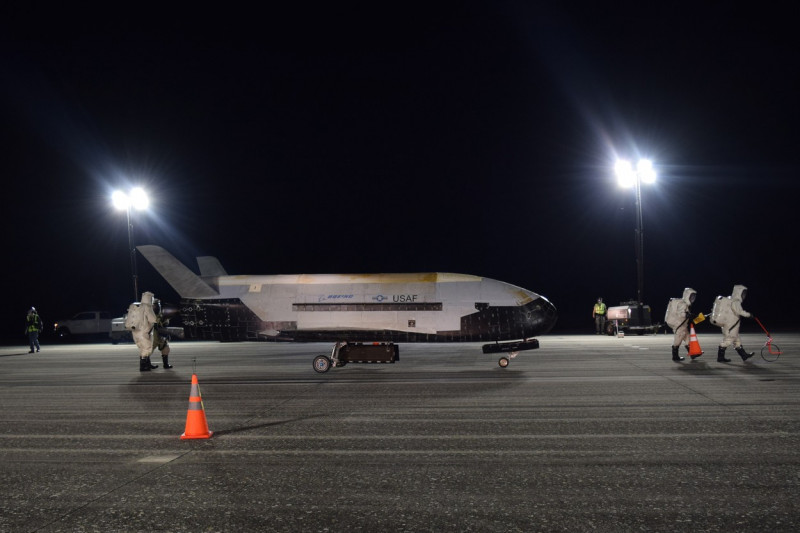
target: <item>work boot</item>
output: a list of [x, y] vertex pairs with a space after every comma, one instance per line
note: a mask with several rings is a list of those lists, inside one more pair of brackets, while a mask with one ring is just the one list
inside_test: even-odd
[[753, 352], [747, 353], [743, 347], [739, 346], [740, 347], [736, 347], [737, 354], [738, 353], [741, 357], [744, 362], [755, 354]]
[[723, 362], [728, 363], [726, 362], [731, 362], [731, 360], [724, 357], [726, 349], [725, 347], [720, 346], [718, 349], [717, 362]]
[[173, 368], [173, 365], [170, 365], [168, 361], [168, 355], [162, 355], [163, 367], [165, 369], [169, 369]]
[[684, 357], [679, 355], [679, 347], [677, 346], [673, 346], [672, 349], [672, 360], [676, 362], [682, 361], [685, 359]]
[[148, 365], [150, 369], [154, 369], [158, 368], [158, 365], [154, 365], [150, 360], [150, 356], [149, 355], [146, 359], [147, 365]]
[[140, 371], [150, 371], [150, 366], [146, 358], [140, 358]]

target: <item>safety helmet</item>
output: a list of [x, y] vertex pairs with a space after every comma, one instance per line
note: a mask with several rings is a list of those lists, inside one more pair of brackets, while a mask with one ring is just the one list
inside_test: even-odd
[[36, 313], [36, 311], [35, 307], [32, 306], [29, 310], [29, 313]]

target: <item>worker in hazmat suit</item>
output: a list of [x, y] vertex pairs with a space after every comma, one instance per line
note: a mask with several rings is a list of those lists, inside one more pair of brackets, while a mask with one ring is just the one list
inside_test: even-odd
[[747, 293], [747, 287], [740, 285], [734, 285], [732, 295], [727, 297], [719, 296], [715, 299], [711, 317], [711, 323], [718, 326], [722, 329], [723, 339], [718, 348], [718, 362], [731, 362], [725, 356], [726, 348], [733, 345], [744, 362], [755, 354], [749, 353], [743, 348], [739, 334], [741, 319], [752, 317], [751, 313], [744, 310], [742, 305]]
[[[671, 298], [668, 304], [665, 316], [665, 323], [674, 331], [674, 336], [672, 346], [672, 360], [678, 362], [684, 360], [683, 356], [679, 355], [679, 349], [682, 343], [685, 343], [688, 351], [690, 334], [689, 330], [690, 322], [694, 317], [690, 309], [695, 300], [698, 292], [688, 287], [684, 289], [682, 298]], [[697, 355], [692, 358], [700, 356]]]
[[152, 330], [157, 321], [157, 318], [153, 309], [153, 293], [145, 291], [142, 295], [141, 304], [132, 303], [129, 307], [125, 322], [125, 328], [131, 331], [133, 339], [140, 352], [140, 371], [149, 371], [158, 367], [158, 365], [153, 365], [150, 360], [150, 356], [154, 350]]
[[153, 347], [161, 352], [164, 369], [170, 369], [174, 366], [170, 364], [168, 358], [170, 351], [167, 337], [160, 331], [169, 324], [169, 319], [164, 318], [160, 300], [155, 300], [154, 308], [156, 313], [156, 322], [153, 328]]

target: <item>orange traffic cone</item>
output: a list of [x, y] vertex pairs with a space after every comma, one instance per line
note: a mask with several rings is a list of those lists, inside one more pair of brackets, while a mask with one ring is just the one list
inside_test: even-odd
[[196, 374], [192, 374], [192, 378], [189, 402], [186, 421], [185, 432], [179, 437], [183, 440], [188, 439], [204, 439], [209, 438], [214, 434], [208, 428], [198, 382]]
[[701, 356], [703, 352], [699, 344], [693, 324], [690, 324], [690, 331], [689, 354], [690, 358], [694, 359], [695, 358]]

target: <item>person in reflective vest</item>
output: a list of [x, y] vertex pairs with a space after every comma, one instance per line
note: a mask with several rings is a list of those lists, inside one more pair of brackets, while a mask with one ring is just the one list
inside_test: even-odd
[[605, 330], [605, 321], [607, 310], [606, 304], [603, 301], [602, 297], [599, 297], [596, 303], [593, 308], [593, 312], [592, 315], [595, 321], [596, 335], [604, 334]]
[[35, 308], [31, 307], [28, 311], [26, 319], [26, 333], [28, 337], [30, 349], [28, 353], [32, 353], [40, 351], [40, 346], [38, 338], [39, 333], [42, 329], [42, 322]]

